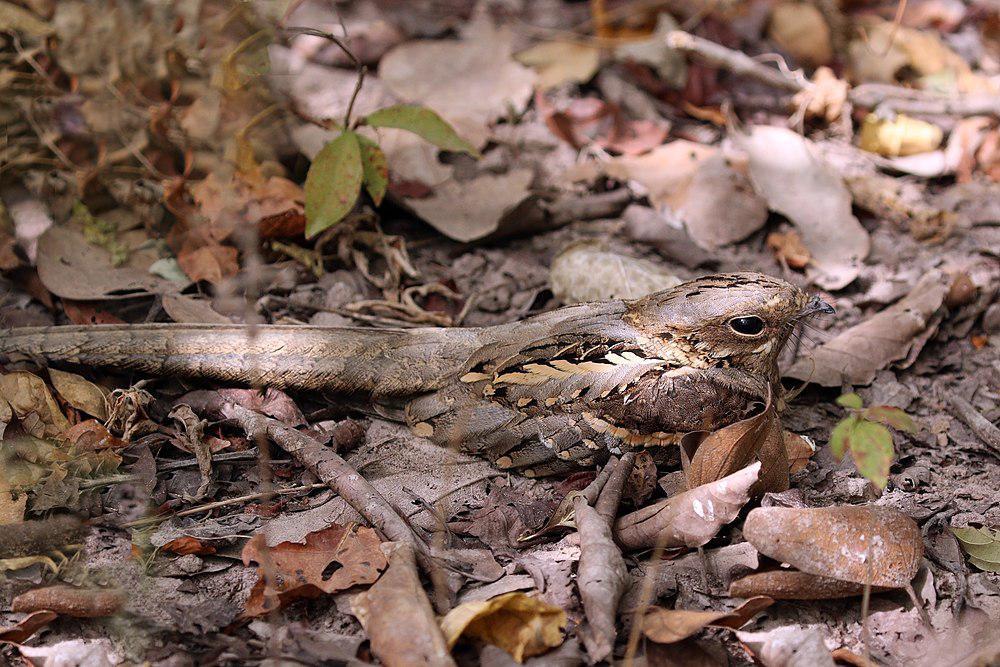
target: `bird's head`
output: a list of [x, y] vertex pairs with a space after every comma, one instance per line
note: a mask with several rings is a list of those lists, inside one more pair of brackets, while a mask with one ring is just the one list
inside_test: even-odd
[[822, 300], [785, 281], [757, 273], [746, 272], [704, 276], [629, 303], [625, 320], [651, 339], [673, 347], [678, 346], [694, 359], [697, 367], [729, 366], [776, 381], [778, 357], [796, 325], [804, 318], [817, 313], [834, 313], [833, 308]]

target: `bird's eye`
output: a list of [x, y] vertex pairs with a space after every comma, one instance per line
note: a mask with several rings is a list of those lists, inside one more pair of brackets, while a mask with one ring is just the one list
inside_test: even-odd
[[765, 326], [764, 322], [760, 317], [754, 316], [743, 316], [730, 319], [728, 323], [731, 329], [735, 332], [741, 335], [754, 336], [758, 335], [763, 332]]

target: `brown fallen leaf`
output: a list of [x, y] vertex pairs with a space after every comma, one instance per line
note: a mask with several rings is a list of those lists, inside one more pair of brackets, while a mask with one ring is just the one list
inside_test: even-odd
[[750, 178], [757, 192], [768, 204], [769, 208], [785, 216], [795, 225], [812, 257], [807, 273], [811, 280], [824, 289], [841, 289], [857, 278], [870, 247], [870, 237], [853, 213], [851, 195], [840, 175], [818, 155], [812, 143], [789, 129], [758, 125], [746, 134], [734, 135], [735, 143], [748, 154]]
[[65, 431], [62, 435], [62, 439], [71, 444], [80, 452], [91, 451], [97, 451], [107, 449], [120, 449], [125, 447], [128, 443], [112, 435], [105, 426], [96, 420], [87, 420], [74, 425]]
[[774, 253], [776, 258], [786, 264], [793, 269], [802, 270], [807, 267], [811, 258], [811, 254], [802, 241], [801, 237], [797, 231], [793, 229], [786, 232], [772, 232], [768, 234], [766, 241], [767, 245]]
[[920, 566], [923, 555], [923, 543], [919, 527], [912, 519], [892, 508], [873, 506], [833, 506], [821, 508], [806, 508], [760, 507], [750, 512], [743, 526], [744, 536], [758, 551], [776, 560], [789, 564], [803, 572], [856, 583], [897, 588], [905, 587], [912, 580]]
[[793, 474], [806, 468], [812, 456], [817, 451], [814, 443], [810, 440], [802, 436], [786, 430], [783, 433], [783, 440], [789, 465], [789, 473]]
[[212, 545], [204, 542], [192, 536], [183, 536], [169, 541], [159, 548], [163, 551], [183, 555], [195, 554], [200, 555], [208, 555], [216, 553], [217, 549]]
[[45, 610], [32, 613], [27, 616], [12, 626], [0, 628], [0, 643], [22, 644], [36, 632], [47, 625], [58, 617], [57, 613]]
[[676, 210], [687, 201], [687, 193], [701, 163], [716, 152], [715, 148], [684, 140], [676, 140], [660, 146], [642, 156], [623, 156], [610, 159], [599, 165], [599, 170], [611, 177], [623, 180], [635, 180], [648, 190], [650, 200], [656, 208], [669, 207]]
[[682, 447], [687, 455], [681, 458], [683, 462], [690, 456], [690, 462], [684, 467], [689, 489], [721, 479], [746, 467], [754, 461], [760, 461], [762, 466], [758, 482], [751, 491], [751, 496], [769, 492], [779, 492], [788, 489], [789, 464], [780, 421], [772, 404], [767, 409], [756, 415], [709, 434], [701, 433], [687, 434], [682, 440]]
[[87, 242], [83, 235], [67, 227], [53, 227], [39, 238], [37, 268], [39, 278], [48, 290], [59, 297], [84, 301], [133, 298], [143, 295], [173, 293], [179, 291], [178, 285], [170, 281], [129, 266], [113, 267], [108, 251]]
[[[244, 566], [257, 561], [259, 577], [245, 605], [244, 617], [260, 616], [299, 598], [342, 591], [356, 585], [373, 583], [388, 563], [380, 548], [381, 542], [374, 530], [353, 524], [347, 525], [334, 524], [328, 528], [307, 534], [305, 544], [285, 542], [268, 548], [265, 535], [258, 533], [243, 547], [242, 556]], [[338, 565], [328, 577], [326, 571]]]
[[440, 623], [450, 648], [462, 637], [474, 638], [499, 647], [506, 651], [518, 662], [523, 662], [524, 658], [542, 654], [564, 642], [563, 632], [567, 623], [566, 613], [561, 609], [522, 592], [511, 592], [483, 601], [467, 602], [456, 607], [441, 619]]
[[745, 173], [733, 167], [731, 160], [719, 152], [700, 163], [691, 181], [685, 200], [678, 213], [684, 222], [690, 236], [700, 247], [710, 250], [742, 240], [764, 226], [768, 216], [767, 205], [754, 191]]
[[220, 242], [228, 239], [237, 228], [248, 224], [257, 226], [260, 238], [267, 239], [300, 236], [305, 228], [304, 193], [301, 187], [288, 179], [274, 176], [268, 178], [262, 175], [259, 169], [248, 173], [234, 172], [226, 178], [212, 173], [190, 187], [191, 194], [209, 232], [215, 240]]
[[194, 243], [185, 243], [177, 256], [178, 263], [183, 271], [191, 280], [196, 282], [204, 280], [216, 285], [220, 284], [224, 279], [235, 275], [239, 271], [238, 258], [238, 252], [236, 248], [215, 243], [203, 245], [198, 245]]
[[786, 372], [785, 376], [826, 386], [839, 386], [843, 384], [866, 385], [871, 383], [878, 371], [901, 359], [914, 358], [923, 344], [926, 332], [949, 289], [948, 277], [938, 271], [925, 276], [905, 298], [868, 319], [842, 332], [812, 351], [810, 356], [800, 359]]
[[[731, 583], [729, 589], [729, 595], [733, 597], [750, 598], [763, 595], [778, 600], [812, 600], [835, 599], [858, 596], [863, 594], [865, 585], [798, 571], [782, 570], [773, 570], [748, 575]], [[871, 587], [875, 593], [890, 589], [881, 587]]]
[[60, 410], [48, 387], [41, 378], [26, 371], [16, 371], [0, 375], [0, 394], [8, 403], [26, 431], [37, 438], [55, 438], [61, 435], [69, 428], [70, 424]]
[[511, 112], [520, 113], [529, 102], [536, 79], [535, 73], [513, 60], [511, 55], [514, 35], [511, 29], [494, 27], [488, 15], [480, 12], [466, 28], [460, 40], [417, 40], [406, 42], [386, 53], [379, 63], [378, 76], [389, 90], [404, 101], [424, 105], [434, 110], [453, 126], [460, 136], [467, 138], [477, 148], [482, 148], [490, 135], [489, 124]]
[[389, 667], [416, 665], [429, 665], [435, 667], [450, 667], [454, 665], [449, 649], [417, 573], [413, 548], [410, 544], [399, 543], [394, 547], [386, 573], [368, 590], [352, 598], [352, 610], [370, 639], [372, 651], [381, 662]]
[[815, 67], [830, 63], [833, 57], [833, 51], [830, 28], [820, 10], [815, 6], [807, 3], [793, 2], [782, 2], [773, 7], [767, 36], [776, 43], [781, 49], [794, 57], [799, 63]]
[[572, 243], [559, 252], [552, 262], [550, 270], [550, 284], [554, 295], [564, 304], [570, 304], [617, 298], [636, 299], [651, 293], [672, 287], [680, 283], [680, 279], [653, 262], [612, 252], [605, 245], [595, 241], [584, 240]]
[[623, 549], [630, 550], [649, 548], [659, 545], [664, 548], [686, 547], [691, 548], [702, 546], [715, 536], [722, 526], [734, 520], [744, 505], [749, 501], [751, 488], [758, 479], [761, 469], [761, 462], [756, 462], [739, 471], [719, 480], [695, 488], [621, 517], [615, 524], [616, 539]]
[[50, 381], [58, 394], [73, 407], [100, 420], [106, 420], [108, 415], [106, 392], [95, 384], [76, 374], [52, 368], [48, 369]]
[[732, 611], [704, 611], [651, 607], [642, 620], [642, 632], [651, 641], [662, 644], [675, 643], [691, 637], [709, 626], [736, 629], [746, 624], [757, 614], [773, 604], [774, 600], [766, 596], [758, 596], [750, 599]]

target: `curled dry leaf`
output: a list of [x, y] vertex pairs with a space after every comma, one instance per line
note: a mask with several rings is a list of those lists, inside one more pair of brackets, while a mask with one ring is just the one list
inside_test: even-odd
[[626, 181], [631, 180], [640, 184], [648, 191], [650, 201], [658, 208], [669, 207], [677, 211], [687, 200], [688, 190], [701, 163], [716, 152], [715, 148], [684, 140], [677, 140], [660, 146], [642, 156], [625, 156], [609, 159], [600, 165], [600, 170], [608, 176]]
[[810, 356], [799, 360], [784, 375], [824, 386], [839, 386], [843, 384], [866, 385], [871, 383], [879, 370], [898, 360], [915, 357], [926, 338], [925, 333], [949, 289], [949, 280], [942, 273], [933, 273], [924, 277], [905, 298], [865, 321], [844, 331], [814, 350]]
[[441, 619], [440, 623], [450, 648], [462, 637], [474, 638], [499, 647], [506, 651], [518, 662], [523, 662], [524, 658], [541, 654], [564, 643], [563, 632], [567, 623], [566, 613], [561, 609], [522, 592], [511, 592], [483, 601], [467, 602], [456, 607]]
[[783, 439], [789, 464], [789, 473], [793, 474], [806, 468], [810, 459], [817, 450], [814, 442], [810, 439], [786, 430], [783, 433]]
[[735, 519], [741, 509], [749, 500], [751, 487], [757, 482], [761, 469], [761, 463], [757, 462], [722, 479], [708, 483], [622, 517], [615, 524], [616, 539], [622, 548], [631, 550], [649, 548], [657, 545], [667, 548], [687, 547], [691, 548], [704, 545], [717, 534], [721, 527]]
[[115, 614], [125, 602], [125, 597], [121, 591], [106, 589], [85, 589], [61, 585], [30, 590], [14, 598], [10, 606], [14, 612], [26, 613], [47, 610], [66, 616], [81, 618], [95, 618], [109, 616]]
[[105, 391], [93, 383], [76, 374], [50, 368], [48, 372], [51, 383], [60, 396], [73, 407], [97, 418], [103, 420], [107, 419], [108, 413], [107, 399]]
[[700, 163], [687, 192], [687, 197], [678, 212], [685, 224], [691, 238], [701, 247], [710, 250], [744, 239], [762, 227], [766, 222], [768, 215], [767, 205], [754, 191], [745, 173], [734, 168], [726, 157], [719, 152]]
[[876, 113], [870, 113], [865, 117], [861, 129], [859, 145], [863, 150], [889, 157], [906, 156], [936, 150], [943, 140], [943, 131], [936, 125], [900, 114], [891, 119], [880, 118]]
[[64, 433], [70, 426], [66, 418], [61, 412], [47, 385], [39, 376], [23, 371], [18, 371], [0, 375], [0, 394], [8, 403], [26, 431], [37, 438], [55, 438]]
[[372, 651], [382, 664], [392, 667], [399, 665], [429, 665], [433, 667], [449, 667], [455, 665], [417, 572], [413, 547], [405, 543], [397, 543], [390, 558], [388, 568], [382, 577], [368, 590], [354, 597], [351, 604], [352, 610], [370, 639]]
[[786, 232], [772, 232], [768, 234], [766, 241], [767, 245], [774, 253], [776, 258], [793, 269], [802, 270], [808, 266], [811, 256], [797, 231], [793, 229]]
[[78, 452], [95, 451], [106, 449], [120, 449], [125, 447], [128, 443], [112, 435], [102, 423], [94, 419], [81, 422], [72, 426], [63, 433], [62, 439], [71, 444]]
[[258, 169], [247, 173], [235, 172], [225, 177], [212, 173], [190, 187], [191, 194], [200, 212], [206, 219], [207, 230], [216, 241], [225, 241], [239, 226], [256, 225], [260, 238], [265, 239], [300, 236], [305, 228], [304, 204], [305, 196], [301, 187], [292, 181], [278, 176], [266, 177]]
[[[262, 615], [301, 597], [315, 597], [321, 594], [338, 592], [360, 584], [369, 584], [375, 581], [388, 563], [380, 548], [380, 539], [373, 529], [353, 525], [334, 524], [328, 528], [311, 533], [306, 538], [305, 543], [282, 542], [272, 547], [267, 546], [265, 534], [258, 533], [244, 547], [242, 554], [244, 566], [256, 561], [259, 565], [259, 578], [246, 603], [245, 616], [250, 617]], [[328, 570], [334, 571], [327, 577]]]
[[822, 508], [785, 508], [779, 507], [757, 508], [750, 512], [743, 526], [745, 538], [762, 553], [776, 560], [790, 564], [803, 572], [825, 576], [856, 583], [897, 588], [905, 587], [917, 573], [923, 556], [923, 543], [919, 527], [912, 519], [892, 508], [872, 506], [835, 506]]
[[594, 241], [577, 241], [564, 248], [553, 260], [550, 271], [550, 283], [554, 295], [565, 304], [570, 304], [617, 298], [636, 299], [651, 293], [675, 286], [681, 282], [679, 278], [647, 260], [631, 257], [610, 251], [604, 244]]
[[646, 614], [642, 623], [643, 634], [652, 641], [662, 644], [676, 643], [692, 636], [709, 626], [737, 629], [750, 621], [753, 616], [770, 606], [775, 600], [765, 596], [758, 596], [750, 599], [732, 611], [701, 611], [653, 607]]
[[[732, 582], [729, 588], [729, 593], [731, 597], [750, 598], [763, 595], [778, 600], [815, 600], [844, 598], [862, 595], [865, 587], [861, 584], [803, 572], [784, 570], [774, 570], [749, 575]], [[881, 587], [872, 587], [873, 591], [878, 592], [889, 589]]]
[[758, 482], [751, 491], [751, 496], [769, 492], [781, 492], [789, 487], [789, 464], [780, 421], [772, 403], [767, 409], [756, 415], [709, 434], [695, 433], [686, 435], [682, 441], [682, 446], [691, 458], [685, 470], [689, 489], [721, 479], [744, 468], [757, 459], [762, 465]]
[[575, 519], [581, 543], [581, 556], [577, 571], [577, 583], [586, 614], [588, 624], [583, 639], [589, 655], [595, 663], [609, 657], [614, 647], [616, 635], [615, 625], [618, 606], [629, 579], [625, 561], [613, 538], [610, 525], [594, 508], [587, 504], [585, 498], [579, 497], [575, 503]]
[[795, 225], [811, 255], [813, 261], [807, 271], [811, 280], [825, 289], [841, 289], [855, 279], [870, 248], [870, 238], [851, 211], [851, 195], [839, 174], [819, 157], [810, 142], [791, 130], [781, 127], [754, 127], [748, 134], [736, 135], [736, 143], [748, 153], [750, 177], [758, 194], [768, 203], [769, 208], [785, 216]]
[[5, 643], [22, 644], [36, 632], [50, 623], [58, 617], [57, 613], [50, 611], [39, 611], [30, 614], [12, 626], [0, 628], [0, 644]]

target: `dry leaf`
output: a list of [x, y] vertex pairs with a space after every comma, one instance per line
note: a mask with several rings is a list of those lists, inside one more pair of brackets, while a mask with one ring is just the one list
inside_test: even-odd
[[799, 233], [793, 229], [786, 232], [772, 232], [768, 234], [766, 241], [767, 245], [774, 253], [776, 258], [792, 269], [803, 270], [808, 266], [811, 258], [809, 251], [805, 246]]
[[68, 403], [73, 407], [100, 420], [106, 420], [108, 415], [106, 392], [95, 384], [78, 375], [50, 368], [49, 373], [50, 380], [57, 393]]
[[676, 140], [656, 148], [643, 156], [623, 156], [606, 160], [600, 165], [600, 169], [608, 176], [619, 179], [636, 181], [648, 191], [650, 200], [658, 209], [666, 206], [676, 210], [686, 202], [688, 190], [701, 163], [716, 152], [715, 148], [684, 140]]
[[773, 8], [767, 36], [800, 63], [814, 67], [827, 64], [832, 60], [833, 53], [830, 29], [823, 15], [815, 5], [803, 2], [781, 2]]
[[585, 498], [578, 496], [575, 502], [575, 520], [581, 545], [581, 554], [577, 572], [577, 584], [587, 621], [582, 638], [592, 661], [598, 662], [608, 657], [613, 650], [616, 638], [616, 617], [621, 598], [630, 581], [627, 568], [619, 547], [615, 544], [609, 522], [587, 503]]
[[823, 118], [829, 123], [836, 121], [841, 115], [848, 96], [849, 84], [845, 81], [837, 78], [830, 68], [825, 66], [817, 68], [811, 80], [812, 85], [795, 94], [793, 101], [797, 107], [805, 106], [806, 118]]
[[[340, 592], [356, 585], [373, 583], [388, 563], [380, 548], [380, 540], [374, 530], [352, 524], [347, 526], [334, 524], [330, 527], [307, 535], [305, 544], [285, 542], [268, 548], [265, 535], [258, 533], [243, 547], [242, 557], [245, 566], [257, 561], [259, 579], [246, 603], [244, 615], [250, 617], [262, 615], [301, 597], [315, 597], [322, 593]], [[332, 575], [325, 574], [332, 569]]]
[[382, 577], [368, 590], [354, 597], [351, 602], [352, 610], [370, 639], [372, 651], [381, 663], [389, 667], [419, 665], [428, 665], [432, 667], [454, 667], [454, 662], [417, 572], [413, 548], [405, 543], [396, 545], [391, 555], [388, 568]]
[[765, 199], [771, 209], [787, 217], [795, 225], [811, 255], [812, 261], [807, 273], [812, 281], [825, 289], [841, 289], [855, 279], [870, 248], [868, 234], [853, 214], [851, 195], [839, 174], [819, 157], [811, 143], [793, 131], [783, 128], [759, 126], [744, 135], [736, 135], [735, 142], [748, 153], [750, 176], [758, 193]]
[[185, 247], [178, 255], [177, 260], [181, 268], [188, 277], [195, 282], [204, 280], [216, 285], [220, 284], [225, 278], [235, 275], [239, 271], [238, 260], [238, 252], [236, 248], [217, 244], [209, 244], [198, 247]]
[[441, 619], [440, 623], [450, 648], [462, 637], [474, 638], [499, 647], [506, 651], [518, 662], [523, 662], [524, 658], [542, 654], [564, 642], [563, 633], [567, 623], [566, 613], [561, 609], [521, 592], [511, 592], [483, 601], [467, 602], [456, 607]]
[[70, 426], [44, 381], [40, 378], [28, 372], [18, 371], [0, 375], [0, 393], [8, 403], [26, 431], [37, 438], [56, 438], [65, 432]]
[[537, 85], [544, 90], [573, 82], [584, 83], [590, 80], [597, 71], [600, 60], [600, 50], [588, 44], [567, 41], [541, 43], [517, 54], [515, 59], [524, 65], [534, 69], [538, 75]]
[[266, 179], [259, 171], [248, 173], [236, 172], [224, 178], [211, 172], [205, 179], [192, 185], [190, 191], [200, 214], [207, 219], [199, 224], [207, 224], [207, 230], [215, 240], [221, 242], [229, 238], [237, 228], [249, 224], [258, 226], [259, 237], [264, 239], [301, 236], [305, 228], [304, 202], [306, 198], [301, 187], [288, 179], [275, 176]]
[[727, 477], [695, 488], [622, 517], [615, 524], [616, 539], [623, 549], [630, 550], [649, 548], [657, 545], [667, 548], [687, 547], [692, 548], [704, 545], [717, 534], [721, 527], [735, 519], [741, 509], [749, 500], [751, 487], [757, 482], [761, 469], [761, 463], [757, 462]]
[[744, 468], [754, 461], [760, 461], [762, 465], [759, 481], [751, 491], [751, 495], [757, 495], [767, 492], [781, 492], [789, 487], [787, 451], [784, 444], [780, 420], [773, 405], [760, 413], [711, 433], [693, 433], [683, 436], [682, 445], [691, 463], [684, 467], [689, 489], [724, 478]]
[[554, 295], [564, 304], [570, 304], [609, 299], [636, 299], [648, 294], [673, 287], [680, 283], [681, 279], [652, 262], [612, 252], [603, 244], [595, 241], [583, 240], [568, 245], [553, 259], [550, 271], [550, 284]]
[[793, 474], [806, 468], [811, 457], [817, 451], [815, 443], [810, 439], [786, 430], [783, 433], [783, 440], [789, 465], [789, 473]]
[[467, 139], [477, 148], [481, 148], [490, 136], [489, 125], [510, 112], [520, 113], [529, 101], [536, 78], [535, 73], [511, 59], [513, 33], [507, 28], [494, 28], [489, 17], [482, 13], [468, 25], [462, 40], [419, 40], [407, 42], [386, 53], [381, 60], [378, 73], [383, 84], [398, 97], [407, 102], [421, 104], [434, 110], [453, 126], [459, 135]]
[[962, 547], [969, 556], [969, 561], [981, 570], [989, 572], [1000, 572], [1000, 532], [984, 528], [963, 527], [965, 528], [951, 528]]
[[88, 420], [79, 423], [69, 428], [62, 434], [62, 438], [69, 443], [79, 452], [96, 451], [107, 449], [120, 449], [126, 447], [128, 443], [112, 435], [105, 426], [96, 420]]
[[810, 356], [798, 360], [784, 375], [824, 386], [840, 386], [844, 384], [869, 385], [879, 371], [895, 361], [915, 356], [936, 311], [940, 307], [949, 288], [948, 277], [940, 273], [933, 273], [924, 277], [905, 298], [863, 322], [844, 331], [811, 352]]
[[39, 278], [48, 290], [62, 298], [80, 300], [99, 300], [132, 298], [149, 294], [175, 293], [179, 289], [175, 283], [128, 266], [113, 267], [109, 253], [103, 249], [88, 243], [82, 235], [66, 227], [54, 227], [39, 238], [37, 269]]
[[649, 640], [662, 644], [676, 643], [692, 636], [709, 626], [737, 629], [750, 621], [753, 616], [773, 604], [774, 600], [764, 595], [750, 599], [732, 611], [701, 611], [652, 607], [646, 614], [642, 622], [642, 632]]
[[532, 170], [518, 169], [503, 175], [484, 174], [465, 182], [449, 181], [437, 187], [432, 196], [424, 199], [406, 199], [407, 203], [419, 216], [445, 235], [456, 241], [467, 242], [483, 238], [496, 231], [502, 219], [530, 195], [529, 186], [533, 178]]
[[39, 611], [30, 614], [15, 624], [17, 625], [0, 628], [0, 643], [5, 643], [22, 644], [36, 632], [47, 625], [58, 617], [57, 613], [49, 611]]
[[615, 60], [627, 60], [651, 66], [663, 82], [672, 88], [683, 89], [688, 79], [688, 68], [686, 59], [683, 54], [667, 45], [666, 35], [680, 27], [676, 20], [667, 12], [660, 12], [657, 16], [656, 28], [648, 37], [626, 42], [614, 50]]
[[859, 146], [863, 150], [889, 157], [906, 156], [936, 150], [943, 140], [943, 131], [931, 123], [900, 114], [891, 119], [884, 119], [873, 113], [869, 113], [864, 120], [860, 131]]
[[793, 625], [760, 632], [739, 631], [735, 634], [743, 644], [764, 667], [836, 667], [830, 651], [826, 648], [822, 633], [814, 629], [806, 629], [799, 625]]
[[834, 506], [819, 508], [788, 508], [778, 507], [756, 508], [749, 513], [743, 527], [744, 537], [762, 553], [774, 559], [791, 565], [804, 572], [856, 583], [899, 588], [908, 585], [919, 569], [923, 555], [923, 543], [919, 527], [912, 519], [892, 508], [873, 506]]
[[677, 213], [683, 220], [691, 238], [701, 247], [710, 250], [742, 240], [761, 228], [766, 222], [768, 215], [767, 205], [754, 191], [746, 174], [733, 168], [729, 159], [718, 152], [700, 163], [688, 188], [686, 198]]
[[193, 298], [189, 296], [177, 294], [170, 294], [163, 297], [162, 303], [164, 310], [175, 323], [231, 324], [230, 320], [213, 309], [208, 301]]
[[[733, 597], [750, 598], [757, 596], [767, 596], [776, 600], [812, 600], [835, 599], [859, 596], [863, 594], [865, 586], [861, 584], [803, 572], [786, 570], [774, 570], [752, 574], [732, 582], [729, 588], [729, 595]], [[872, 587], [876, 593], [889, 589], [877, 587]]]

